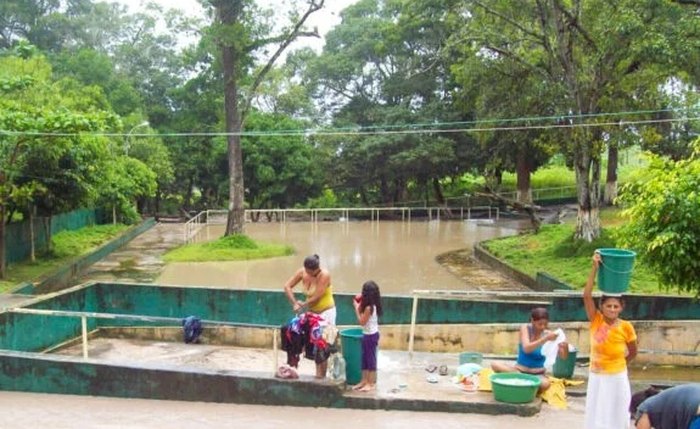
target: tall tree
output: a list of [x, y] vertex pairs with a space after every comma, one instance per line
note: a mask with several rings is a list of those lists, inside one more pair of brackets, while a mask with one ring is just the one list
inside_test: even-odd
[[[275, 35], [269, 35], [270, 28], [260, 24], [253, 0], [208, 0], [215, 12], [215, 25], [213, 29], [213, 35], [221, 51], [221, 66], [223, 74], [224, 94], [225, 128], [228, 138], [229, 192], [229, 212], [225, 235], [243, 233], [244, 223], [244, 180], [241, 135], [246, 117], [250, 111], [255, 93], [275, 62], [295, 39], [301, 36], [318, 36], [317, 32], [306, 32], [304, 26], [309, 16], [323, 7], [325, 0], [305, 0], [306, 8], [301, 14], [296, 12], [291, 14], [290, 24]], [[262, 49], [275, 44], [276, 48], [263, 67], [256, 70], [253, 76], [248, 75], [254, 62], [254, 55]]]
[[[675, 25], [679, 18], [690, 19], [691, 10], [684, 10], [682, 5], [654, 0], [639, 1], [627, 0], [612, 2], [601, 0], [537, 0], [530, 2], [511, 0], [472, 0], [461, 3], [455, 10], [454, 19], [464, 24], [453, 40], [483, 55], [493, 56], [509, 62], [513, 68], [526, 70], [548, 84], [557, 103], [557, 111], [585, 117], [602, 113], [605, 106], [604, 100], [612, 95], [621, 81], [630, 79], [650, 65], [668, 62], [669, 56], [679, 52], [686, 40], [677, 33]], [[578, 209], [575, 237], [591, 241], [601, 233], [599, 220], [601, 152], [604, 141], [603, 131], [599, 127], [581, 126], [561, 135], [572, 158], [577, 183]]]

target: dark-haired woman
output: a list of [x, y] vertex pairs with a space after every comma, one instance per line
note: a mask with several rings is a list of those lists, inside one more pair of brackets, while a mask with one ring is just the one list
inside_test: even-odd
[[375, 282], [370, 280], [363, 284], [361, 295], [360, 299], [353, 300], [354, 309], [359, 323], [363, 329], [361, 366], [362, 372], [362, 380], [352, 389], [363, 392], [369, 392], [375, 390], [377, 377], [377, 353], [379, 337], [379, 318], [383, 315], [380, 291], [378, 286]]
[[590, 324], [590, 366], [587, 390], [585, 414], [585, 429], [612, 429], [627, 428], [629, 424], [628, 408], [630, 403], [631, 392], [626, 365], [637, 355], [637, 335], [631, 323], [620, 318], [620, 314], [624, 308], [624, 300], [619, 296], [603, 295], [600, 300], [600, 309], [596, 308], [592, 293], [596, 275], [602, 259], [596, 251], [592, 259], [592, 267], [583, 292], [583, 301]]
[[[538, 307], [531, 310], [530, 323], [521, 326], [520, 331], [520, 338], [516, 363], [513, 365], [497, 362], [492, 363], [492, 368], [494, 372], [519, 372], [539, 376], [541, 380], [539, 391], [542, 392], [550, 387], [550, 383], [545, 374], [545, 362], [546, 358], [542, 353], [542, 347], [546, 342], [555, 340], [558, 333], [548, 330], [549, 317], [548, 312], [544, 307]], [[563, 349], [569, 346], [565, 343], [561, 344], [559, 350], [560, 355]]]
[[[322, 319], [320, 323], [322, 326], [335, 325], [336, 321], [336, 308], [332, 292], [331, 277], [328, 271], [321, 268], [319, 256], [314, 254], [306, 257], [303, 263], [303, 267], [296, 271], [294, 275], [285, 283], [284, 287], [285, 293], [295, 313], [305, 310], [319, 315]], [[327, 360], [316, 364], [316, 378], [325, 378], [327, 370]], [[302, 291], [305, 297], [303, 301], [297, 300], [294, 294], [293, 288], [300, 283], [302, 286]]]

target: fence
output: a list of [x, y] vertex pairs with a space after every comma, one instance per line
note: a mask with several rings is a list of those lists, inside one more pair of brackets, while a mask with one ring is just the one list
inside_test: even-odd
[[[37, 252], [46, 251], [48, 242], [46, 231], [47, 221], [50, 222], [50, 230], [52, 235], [60, 232], [64, 230], [75, 230], [87, 226], [102, 223], [102, 210], [97, 209], [83, 209], [56, 215], [49, 218], [43, 217], [37, 217], [33, 219], [34, 246]], [[29, 221], [8, 224], [6, 228], [6, 261], [9, 263], [18, 262], [28, 258], [31, 251], [31, 234]]]
[[[483, 206], [465, 207], [388, 207], [322, 208], [268, 209], [253, 209], [245, 210], [244, 218], [246, 222], [258, 221], [263, 214], [268, 222], [307, 221], [314, 222], [330, 220], [335, 221], [349, 221], [353, 216], [374, 221], [380, 221], [382, 216], [386, 219], [392, 219], [410, 222], [415, 216], [422, 216], [431, 221], [439, 221], [444, 218], [464, 220], [481, 219], [498, 220], [500, 216], [500, 209], [496, 206]], [[226, 223], [228, 212], [224, 210], [208, 210], [201, 212], [184, 224], [183, 231], [185, 244], [190, 242], [204, 225], [218, 225]]]

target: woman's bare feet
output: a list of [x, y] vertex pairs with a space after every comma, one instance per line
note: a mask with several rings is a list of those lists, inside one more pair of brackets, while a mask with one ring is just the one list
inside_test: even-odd
[[367, 384], [362, 382], [352, 387], [352, 390], [359, 391], [365, 387], [366, 385]]
[[372, 385], [369, 384], [365, 385], [357, 390], [360, 392], [370, 392], [375, 390], [375, 385]]

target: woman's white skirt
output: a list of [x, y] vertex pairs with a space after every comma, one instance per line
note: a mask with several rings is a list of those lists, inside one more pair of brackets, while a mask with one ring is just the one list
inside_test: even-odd
[[631, 390], [627, 370], [620, 373], [610, 374], [589, 373], [585, 412], [585, 429], [628, 429], [630, 422], [629, 406], [631, 398]]

